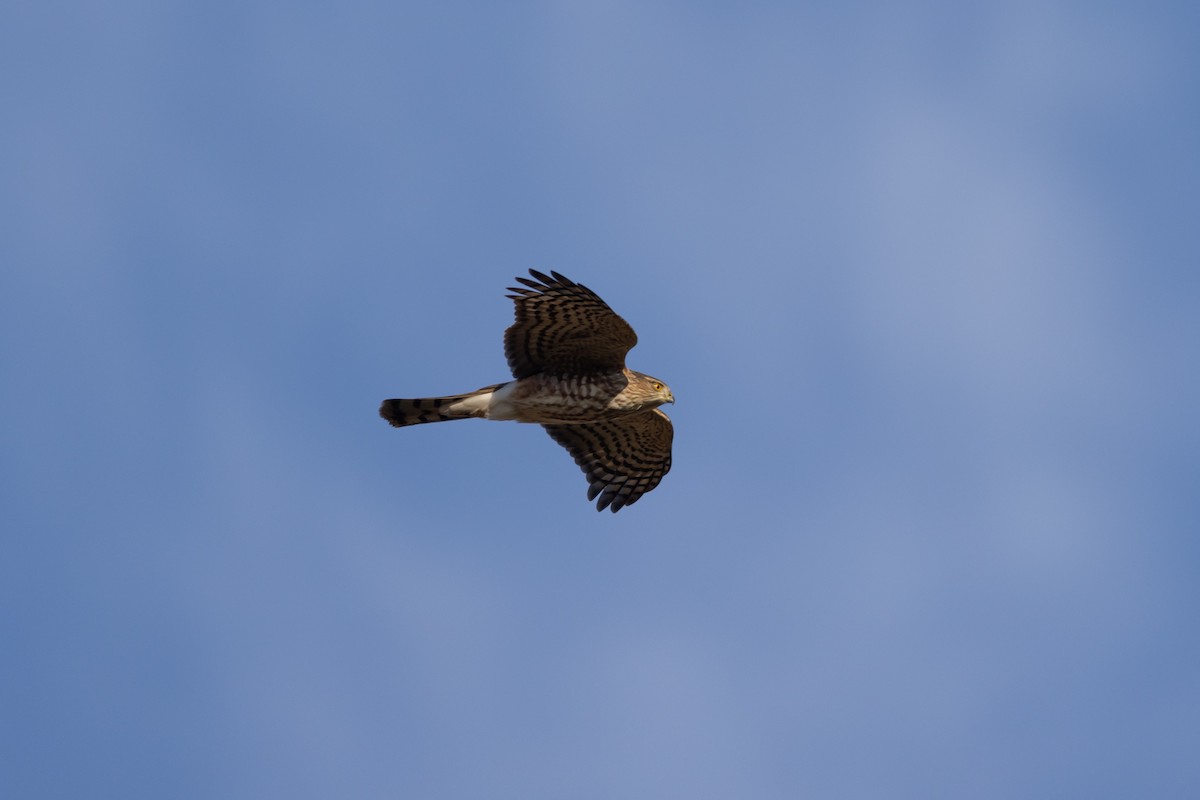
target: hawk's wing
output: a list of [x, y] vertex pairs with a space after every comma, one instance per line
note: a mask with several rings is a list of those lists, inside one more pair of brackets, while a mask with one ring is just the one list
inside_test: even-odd
[[595, 499], [598, 494], [597, 511], [609, 506], [614, 513], [624, 506], [633, 504], [644, 494], [655, 488], [670, 469], [673, 426], [666, 414], [656, 408], [648, 411], [602, 421], [584, 424], [543, 426], [555, 441], [567, 449], [584, 472], [589, 483], [588, 500]]
[[514, 377], [518, 379], [541, 372], [556, 374], [582, 374], [623, 369], [626, 354], [638, 341], [633, 329], [591, 290], [552, 271], [550, 276], [530, 269], [533, 280], [517, 277], [517, 281], [529, 288], [511, 288], [509, 297], [515, 301], [516, 322], [505, 331], [505, 354]]

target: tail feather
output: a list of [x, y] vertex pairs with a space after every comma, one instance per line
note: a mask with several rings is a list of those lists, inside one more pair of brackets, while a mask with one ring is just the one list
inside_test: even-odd
[[418, 424], [476, 417], [486, 417], [489, 397], [494, 387], [489, 387], [466, 394], [431, 398], [403, 399], [389, 399], [382, 402], [379, 411], [380, 416], [394, 427], [402, 427]]

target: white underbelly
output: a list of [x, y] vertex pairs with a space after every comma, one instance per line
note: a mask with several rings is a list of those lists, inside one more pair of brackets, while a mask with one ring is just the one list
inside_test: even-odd
[[494, 420], [514, 420], [518, 418], [517, 410], [512, 401], [512, 397], [517, 385], [516, 381], [502, 385], [487, 396], [487, 418]]

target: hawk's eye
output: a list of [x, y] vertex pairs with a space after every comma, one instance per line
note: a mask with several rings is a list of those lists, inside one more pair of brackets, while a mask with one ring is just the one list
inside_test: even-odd
[[661, 391], [663, 388], [663, 384], [659, 382], [654, 382], [653, 387], [655, 391]]

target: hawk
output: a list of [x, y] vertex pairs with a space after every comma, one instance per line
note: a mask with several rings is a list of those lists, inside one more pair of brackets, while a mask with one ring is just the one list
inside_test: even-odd
[[466, 394], [422, 399], [389, 399], [382, 402], [378, 413], [394, 427], [471, 418], [538, 423], [573, 456], [589, 481], [588, 500], [596, 500], [597, 510], [617, 511], [656, 487], [671, 467], [672, 422], [658, 407], [675, 401], [671, 391], [661, 380], [625, 367], [625, 355], [638, 341], [633, 329], [591, 290], [553, 271], [549, 275], [530, 269], [532, 279], [516, 277], [525, 288], [510, 288], [507, 297], [515, 301], [515, 323], [504, 332], [505, 355], [515, 380], [488, 386]]

